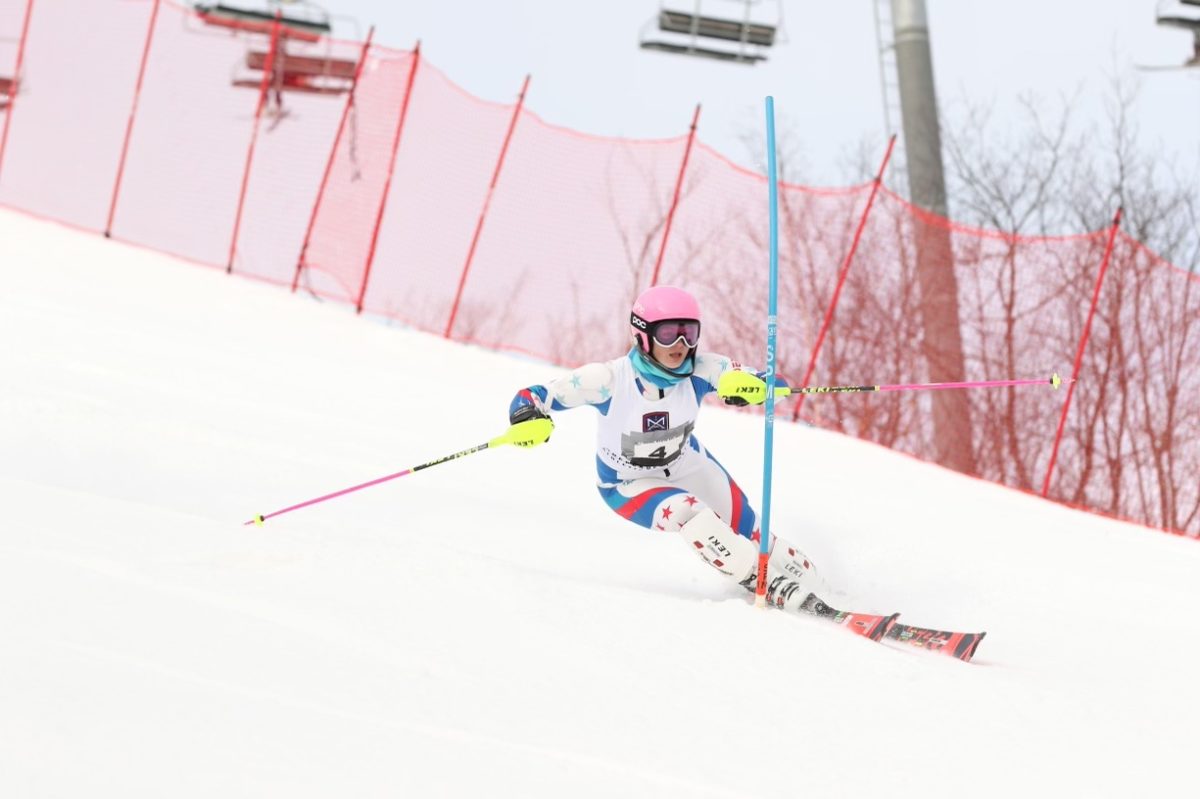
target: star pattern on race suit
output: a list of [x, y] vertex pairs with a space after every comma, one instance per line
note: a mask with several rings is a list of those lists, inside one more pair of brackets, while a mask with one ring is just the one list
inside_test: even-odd
[[672, 513], [671, 508], [668, 506], [663, 508], [662, 513], [664, 520], [669, 520]]
[[694, 496], [687, 496], [684, 501], [690, 506], [695, 506], [698, 501]]
[[611, 392], [607, 386], [601, 386], [599, 390], [600, 395], [602, 400], [607, 400], [611, 394]]
[[573, 373], [570, 378], [570, 382], [572, 386], [577, 389], [581, 387], [582, 381], [580, 375], [577, 373]]

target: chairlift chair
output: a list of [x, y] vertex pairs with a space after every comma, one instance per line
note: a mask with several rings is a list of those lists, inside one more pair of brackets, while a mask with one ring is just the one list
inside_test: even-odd
[[222, 2], [194, 5], [195, 14], [204, 23], [247, 38], [247, 48], [244, 58], [235, 67], [231, 83], [234, 87], [258, 90], [261, 86], [269, 52], [269, 39], [278, 20], [279, 34], [269, 80], [272, 101], [269, 110], [277, 117], [283, 116], [283, 96], [286, 91], [316, 95], [341, 95], [352, 90], [357, 61], [318, 54], [299, 54], [292, 51], [291, 45], [313, 45], [323, 41], [329, 45], [332, 28], [329, 14], [318, 6], [305, 0], [268, 0], [253, 7]]
[[[272, 72], [272, 87], [279, 91], [283, 90], [322, 95], [339, 95], [351, 90], [357, 66], [357, 61], [329, 57], [293, 55], [287, 52], [284, 42], [280, 40]], [[245, 57], [245, 67], [252, 72], [260, 73], [265, 69], [268, 53], [264, 50], [248, 50]], [[261, 77], [234, 78], [233, 86], [258, 89], [261, 82]]]
[[332, 30], [328, 14], [315, 6], [308, 4], [294, 4], [304, 12], [290, 12], [286, 14], [265, 8], [245, 8], [219, 2], [211, 4], [196, 3], [194, 10], [204, 23], [212, 26], [251, 33], [270, 34], [277, 15], [281, 26], [281, 36], [316, 43], [321, 37], [330, 35]]
[[1189, 6], [1200, 8], [1200, 0], [1178, 0], [1178, 4], [1167, 9], [1166, 5], [1160, 1], [1156, 11], [1157, 23], [1164, 26], [1177, 28], [1190, 31], [1193, 36], [1193, 52], [1190, 58], [1182, 64], [1174, 67], [1158, 67], [1162, 68], [1187, 68], [1200, 66], [1200, 16], [1194, 16], [1187, 14], [1182, 6]]
[[10, 103], [15, 81], [12, 78], [0, 76], [0, 110], [7, 108]]
[[[670, 34], [668, 38], [649, 38], [643, 34], [640, 43], [642, 49], [690, 55], [751, 64], [766, 60], [762, 50], [775, 45], [778, 25], [751, 20], [750, 11], [756, 0], [730, 0], [740, 4], [743, 10], [742, 19], [738, 20], [703, 13], [701, 0], [697, 0], [691, 12], [664, 8], [661, 4], [656, 19], [658, 32]], [[700, 38], [739, 43], [737, 50], [703, 46], [697, 42]]]
[[663, 9], [659, 15], [659, 30], [680, 33], [691, 34], [737, 42], [742, 41], [757, 45], [770, 46], [774, 44], [776, 30], [774, 26], [745, 21], [739, 22], [707, 16]]
[[1165, 2], [1161, 0], [1156, 7], [1156, 19], [1158, 24], [1170, 27], [1176, 27], [1193, 31], [1200, 30], [1200, 16], [1193, 12], [1188, 11], [1187, 6], [1200, 9], [1200, 0], [1173, 0], [1173, 2]]

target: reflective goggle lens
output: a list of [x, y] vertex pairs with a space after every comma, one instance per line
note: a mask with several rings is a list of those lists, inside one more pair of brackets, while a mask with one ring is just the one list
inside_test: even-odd
[[671, 320], [660, 322], [655, 326], [653, 332], [653, 338], [659, 344], [665, 347], [670, 347], [682, 338], [688, 347], [697, 347], [700, 331], [700, 322], [693, 320]]

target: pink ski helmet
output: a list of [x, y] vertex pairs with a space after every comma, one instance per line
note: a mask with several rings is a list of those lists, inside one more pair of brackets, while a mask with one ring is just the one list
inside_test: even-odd
[[642, 292], [634, 302], [630, 318], [630, 323], [639, 347], [646, 355], [650, 355], [652, 337], [664, 346], [670, 346], [682, 336], [690, 349], [690, 354], [694, 354], [698, 343], [700, 328], [700, 308], [695, 298], [685, 290], [670, 286], [656, 286]]

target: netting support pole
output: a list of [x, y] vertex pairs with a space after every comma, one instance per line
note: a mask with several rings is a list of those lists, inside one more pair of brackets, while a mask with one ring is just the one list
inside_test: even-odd
[[1064, 402], [1044, 480], [1041, 494], [1043, 498], [1047, 497], [1065, 425], [1090, 333], [1091, 326], [1097, 309], [1104, 278], [1110, 262], [1115, 240], [1120, 224], [1123, 209], [1119, 207], [1114, 216], [1110, 229], [1106, 247], [1097, 278], [1089, 311], [1081, 336], [1075, 358], [1071, 378]]
[[11, 83], [8, 103], [4, 113], [4, 123], [0, 138], [0, 167], [2, 167], [4, 155], [8, 138], [9, 129], [20, 87], [23, 60], [30, 22], [32, 14], [34, 0], [27, 0], [26, 10], [22, 26], [22, 31], [18, 47], [14, 71]]
[[355, 94], [373, 37], [374, 26], [371, 26], [361, 51], [334, 140], [314, 203], [297, 263], [291, 288], [294, 293], [297, 289], [311, 237], [336, 156], [350, 112], [355, 100]]
[[472, 239], [464, 266], [460, 278], [444, 334], [445, 338], [450, 338], [463, 294], [467, 277], [482, 231], [489, 206], [492, 199], [511, 139], [523, 105], [531, 75], [526, 75], [510, 122]]
[[270, 46], [263, 67], [263, 75], [260, 85], [260, 91], [252, 128], [252, 134], [245, 164], [231, 240], [226, 272], [231, 273], [235, 256], [253, 160], [262, 114], [267, 101], [279, 45], [281, 26], [281, 11], [277, 10], [272, 24]]
[[161, 0], [154, 0], [135, 87], [134, 95], [129, 114], [116, 174], [110, 206], [104, 230], [104, 237], [110, 238], [121, 185], [142, 88]]
[[674, 217], [680, 198], [683, 183], [698, 124], [701, 106], [697, 103], [691, 124], [685, 150], [664, 228], [663, 234], [650, 285], [657, 286]]
[[[856, 252], [893, 151], [897, 136], [893, 134], [890, 138], [866, 204], [853, 237], [852, 242], [841, 267], [836, 285], [812, 350], [807, 368], [799, 385], [807, 386], [812, 377], [820, 350], [835, 312], [850, 267]], [[805, 397], [803, 394], [798, 400], [792, 412], [792, 421], [795, 422], [799, 417]]]
[[416, 76], [420, 62], [420, 43], [418, 39], [413, 52], [413, 63], [409, 74], [393, 141], [385, 183], [377, 212], [364, 270], [363, 278], [356, 304], [356, 313], [361, 313], [371, 271], [376, 253], [379, 236], [393, 179], [396, 161]]

